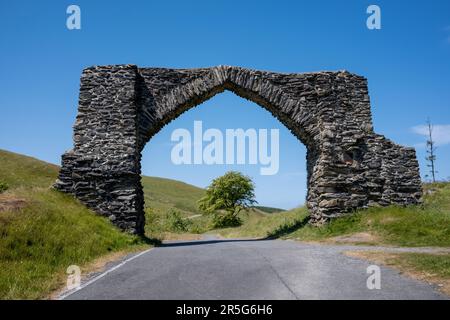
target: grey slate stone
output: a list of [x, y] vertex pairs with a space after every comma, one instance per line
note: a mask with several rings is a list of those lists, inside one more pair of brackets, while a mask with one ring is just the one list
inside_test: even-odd
[[393, 204], [403, 205], [418, 204], [421, 200], [422, 192], [417, 159], [414, 149], [400, 146], [373, 131], [370, 103], [366, 79], [346, 71], [284, 74], [226, 66], [196, 69], [139, 68], [134, 65], [93, 66], [84, 70], [81, 77], [78, 112], [74, 127], [74, 148], [62, 155], [62, 166], [55, 187], [60, 190], [72, 194], [89, 207], [108, 218], [120, 228], [132, 233], [144, 234], [144, 199], [140, 179], [141, 169], [140, 162], [142, 148], [161, 128], [184, 112], [225, 90], [229, 90], [241, 97], [257, 103], [282, 122], [307, 148], [307, 204], [313, 224], [322, 224], [330, 219], [351, 212], [356, 209]]

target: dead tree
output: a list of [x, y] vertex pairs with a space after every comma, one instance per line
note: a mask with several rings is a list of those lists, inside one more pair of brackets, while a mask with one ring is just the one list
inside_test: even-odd
[[436, 154], [436, 149], [435, 143], [433, 139], [433, 126], [428, 118], [427, 125], [428, 132], [427, 149], [427, 155], [426, 159], [428, 162], [427, 166], [430, 168], [430, 172], [433, 184], [435, 181], [436, 183], [436, 174], [437, 172], [435, 168]]

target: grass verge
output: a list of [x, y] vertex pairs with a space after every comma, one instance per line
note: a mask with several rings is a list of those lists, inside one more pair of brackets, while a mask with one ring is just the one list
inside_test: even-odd
[[275, 237], [280, 237], [282, 233], [284, 234], [289, 230], [293, 231], [293, 227], [300, 223], [305, 219], [307, 219], [307, 212], [305, 208], [300, 208], [295, 210], [269, 214], [256, 210], [252, 210], [241, 214], [242, 221], [242, 225], [238, 227], [216, 229], [209, 232], [210, 233], [214, 233], [226, 238], [243, 238], [248, 237], [252, 238]]
[[317, 227], [312, 226], [307, 223], [308, 215], [304, 207], [289, 211], [268, 215], [254, 215], [250, 218], [244, 220], [243, 226], [213, 231], [224, 237], [262, 237], [291, 239], [305, 241], [339, 242], [343, 239], [348, 243], [380, 245], [387, 245], [417, 247], [426, 246], [450, 247], [450, 183], [425, 184], [424, 204], [415, 206], [403, 207], [394, 206], [373, 208], [359, 211], [350, 215], [335, 219], [323, 226]]
[[[51, 189], [50, 187], [57, 175], [58, 167], [27, 157], [0, 150], [0, 179], [9, 185], [9, 189], [0, 195], [8, 204], [0, 213], [0, 299], [40, 299], [47, 298], [51, 292], [58, 289], [65, 283], [67, 266], [78, 265], [82, 270], [99, 257], [116, 252], [129, 252], [145, 248], [150, 245], [142, 238], [120, 232], [106, 219], [98, 216], [70, 196]], [[12, 203], [20, 203], [20, 205], [9, 205]]]

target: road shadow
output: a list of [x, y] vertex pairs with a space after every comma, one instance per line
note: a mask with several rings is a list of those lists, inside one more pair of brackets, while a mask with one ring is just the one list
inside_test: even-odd
[[308, 216], [301, 220], [297, 220], [290, 224], [286, 224], [282, 225], [273, 231], [269, 233], [266, 237], [259, 238], [225, 239], [197, 240], [187, 241], [160, 242], [157, 246], [160, 247], [173, 247], [190, 246], [212, 244], [220, 243], [241, 242], [252, 242], [265, 241], [276, 240], [301, 228], [308, 224], [310, 217]]
[[156, 246], [160, 245], [163, 242], [159, 239], [155, 238], [150, 238], [144, 235], [140, 235], [142, 236], [139, 236], [139, 240], [146, 244]]
[[308, 216], [301, 220], [298, 220], [290, 224], [286, 224], [282, 225], [273, 231], [269, 233], [265, 239], [266, 240], [272, 240], [277, 239], [288, 234], [292, 233], [308, 224], [310, 220], [310, 216]]
[[241, 242], [253, 242], [262, 241], [266, 241], [269, 239], [263, 238], [258, 238], [256, 239], [224, 239], [204, 240], [182, 241], [167, 242], [163, 242], [157, 245], [159, 247], [173, 247], [192, 246], [198, 245], [213, 244], [220, 243]]

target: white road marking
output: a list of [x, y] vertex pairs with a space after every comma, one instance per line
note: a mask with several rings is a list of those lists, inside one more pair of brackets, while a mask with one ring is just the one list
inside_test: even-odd
[[76, 288], [59, 296], [57, 300], [63, 300], [69, 296], [88, 286], [104, 277], [108, 274], [116, 270], [124, 265], [129, 262], [147, 253], [153, 249], [154, 248], [150, 248], [123, 261], [119, 264], [111, 268], [99, 275], [90, 280]]

